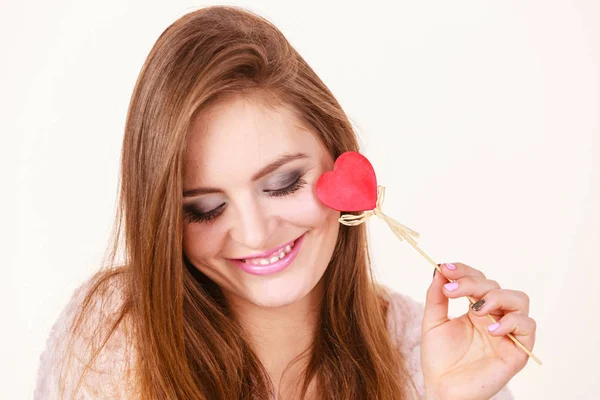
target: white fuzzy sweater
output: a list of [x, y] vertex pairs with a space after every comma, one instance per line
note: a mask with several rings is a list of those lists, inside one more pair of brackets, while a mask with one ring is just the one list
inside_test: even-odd
[[[66, 399], [72, 399], [79, 375], [89, 356], [86, 352], [86, 344], [91, 335], [85, 328], [77, 335], [75, 345], [76, 354], [74, 359], [67, 361], [66, 354], [66, 336], [69, 323], [73, 318], [92, 281], [88, 280], [78, 288], [52, 328], [45, 349], [41, 355], [34, 395], [34, 400], [51, 399], [59, 399], [59, 385], [58, 378], [62, 368], [69, 368], [65, 384], [66, 392]], [[94, 365], [94, 370], [87, 372], [85, 381], [75, 397], [77, 400], [108, 399], [114, 400], [136, 398], [134, 380], [127, 374], [128, 366], [134, 362], [133, 347], [127, 336], [126, 326], [118, 329], [111, 337]], [[424, 305], [383, 285], [389, 303], [388, 316], [388, 329], [393, 341], [402, 351], [405, 356], [408, 370], [417, 386], [420, 399], [424, 398], [424, 385], [420, 362], [420, 336]], [[95, 312], [94, 319], [105, 317], [118, 307], [122, 300], [121, 294], [117, 288], [113, 288], [109, 298], [109, 303], [94, 308]], [[491, 400], [512, 400], [513, 397], [507, 385]]]

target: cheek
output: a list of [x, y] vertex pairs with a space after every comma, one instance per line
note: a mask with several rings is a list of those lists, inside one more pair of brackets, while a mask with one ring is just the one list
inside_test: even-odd
[[225, 235], [219, 228], [219, 224], [214, 224], [184, 223], [183, 234], [183, 249], [187, 257], [192, 261], [198, 262], [215, 256], [220, 250], [222, 246], [222, 242]]
[[338, 224], [339, 212], [328, 207], [319, 201], [314, 190], [302, 190], [281, 208], [279, 215], [287, 221], [291, 223], [309, 228], [320, 228], [330, 224]]

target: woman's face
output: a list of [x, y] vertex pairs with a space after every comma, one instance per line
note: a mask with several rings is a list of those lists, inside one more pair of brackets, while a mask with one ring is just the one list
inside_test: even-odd
[[184, 215], [183, 246], [185, 254], [192, 264], [219, 285], [228, 297], [265, 307], [285, 306], [300, 300], [313, 290], [321, 278], [331, 258], [338, 235], [340, 213], [325, 206], [316, 198], [315, 183], [322, 173], [332, 169], [334, 160], [313, 131], [303, 125], [290, 109], [284, 106], [268, 107], [257, 97], [233, 97], [215, 103], [198, 115], [192, 123], [184, 164]]

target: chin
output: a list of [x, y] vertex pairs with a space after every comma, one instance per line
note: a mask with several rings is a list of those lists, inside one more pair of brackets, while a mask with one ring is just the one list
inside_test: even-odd
[[295, 287], [291, 287], [287, 285], [282, 285], [276, 286], [268, 285], [266, 288], [250, 293], [248, 300], [258, 307], [269, 308], [275, 308], [286, 307], [298, 302], [304, 298], [313, 288]]
[[[300, 301], [308, 296], [318, 285], [326, 269], [332, 253], [326, 250], [328, 247], [326, 243], [321, 243], [321, 238], [313, 238], [310, 231], [306, 234], [297, 256], [288, 267], [274, 274], [266, 276], [257, 276], [241, 271], [244, 281], [243, 285], [244, 299], [260, 307], [270, 308], [285, 307]], [[319, 248], [318, 252], [310, 251]]]

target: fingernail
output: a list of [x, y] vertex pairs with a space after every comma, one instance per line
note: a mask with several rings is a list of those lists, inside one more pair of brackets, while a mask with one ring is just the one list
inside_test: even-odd
[[496, 322], [498, 323], [496, 323], [489, 325], [487, 329], [491, 332], [493, 332], [497, 330], [499, 328], [500, 324], [500, 323]]
[[452, 282], [444, 285], [445, 288], [450, 291], [453, 291], [458, 288], [459, 284], [456, 282]]
[[471, 306], [474, 311], [478, 311], [482, 308], [485, 303], [485, 301], [486, 300], [482, 299], [478, 301]]
[[450, 263], [446, 263], [443, 265], [445, 265], [447, 269], [452, 270], [456, 270], [457, 267], [454, 264]]

